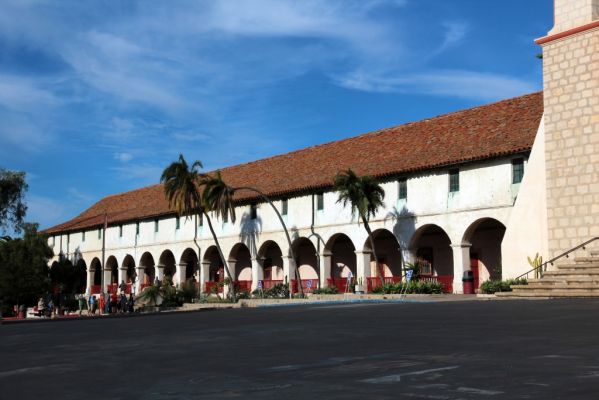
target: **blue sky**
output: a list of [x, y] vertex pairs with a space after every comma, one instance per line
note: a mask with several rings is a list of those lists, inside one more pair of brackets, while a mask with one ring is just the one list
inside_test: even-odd
[[542, 89], [541, 63], [534, 55], [541, 51], [532, 40], [545, 35], [552, 25], [552, 0], [317, 0], [111, 1], [64, 1], [3, 0], [0, 6], [0, 167], [26, 171], [30, 188], [27, 199], [29, 206], [28, 219], [47, 227], [73, 217], [102, 197], [158, 182], [161, 170], [181, 152], [189, 160], [200, 159], [208, 170], [244, 162]]

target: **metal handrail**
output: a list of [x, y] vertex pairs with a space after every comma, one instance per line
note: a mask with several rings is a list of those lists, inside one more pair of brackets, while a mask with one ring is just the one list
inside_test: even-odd
[[571, 253], [577, 250], [581, 249], [585, 250], [587, 245], [599, 239], [599, 237], [593, 237], [585, 242], [545, 262], [538, 267], [534, 268], [515, 278], [515, 281], [525, 277], [528, 278], [529, 273], [539, 270], [539, 276], [542, 277], [544, 272], [546, 271], [549, 264], [553, 266], [554, 262], [564, 257], [568, 258]]

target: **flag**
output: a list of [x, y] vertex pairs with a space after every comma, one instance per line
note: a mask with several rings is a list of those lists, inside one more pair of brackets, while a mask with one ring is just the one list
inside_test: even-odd
[[348, 281], [352, 281], [350, 280], [354, 277], [353, 276], [351, 269], [348, 273], [347, 278]]

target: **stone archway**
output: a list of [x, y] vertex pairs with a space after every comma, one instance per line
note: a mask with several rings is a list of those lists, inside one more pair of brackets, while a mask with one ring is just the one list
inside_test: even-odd
[[199, 265], [197, 253], [191, 248], [186, 248], [182, 254], [180, 262], [180, 267], [186, 269], [179, 275], [183, 278], [184, 282], [189, 282], [194, 280], [198, 281], [198, 277], [196, 275], [199, 269]]
[[375, 262], [370, 240], [366, 239], [364, 246], [364, 253], [371, 253], [370, 262], [370, 276], [379, 278], [382, 272], [385, 278], [389, 278], [396, 277], [401, 278], [402, 274], [402, 258], [400, 245], [393, 233], [386, 229], [379, 229], [372, 232], [373, 239], [378, 259], [378, 266]]
[[96, 257], [90, 262], [89, 272], [92, 276], [90, 280], [91, 281], [90, 288], [90, 294], [98, 294], [101, 292], [102, 276], [102, 268], [100, 260]]
[[284, 278], [283, 261], [281, 249], [277, 243], [273, 241], [268, 241], [263, 243], [258, 252], [258, 259], [262, 267], [262, 278], [266, 281], [282, 281]]
[[412, 238], [410, 244], [410, 251], [412, 258], [412, 262], [419, 264], [420, 273], [422, 279], [434, 280], [439, 282], [443, 285], [445, 293], [453, 293], [454, 268], [453, 261], [453, 252], [450, 239], [446, 232], [439, 226], [434, 224], [427, 224], [417, 229]]
[[206, 280], [204, 283], [204, 293], [213, 293], [222, 292], [222, 287], [219, 287], [219, 282], [223, 282], [225, 275], [224, 266], [219, 254], [217, 247], [215, 245], [208, 247], [204, 253], [202, 260], [203, 267], [207, 273], [206, 274]]
[[162, 276], [159, 276], [159, 280], [161, 280], [164, 282], [170, 282], [170, 284], [174, 284], [174, 279], [176, 272], [176, 260], [172, 252], [167, 249], [162, 252], [159, 258], [158, 268], [162, 268]]
[[472, 223], [466, 230], [463, 236], [462, 243], [470, 244], [470, 267], [474, 276], [474, 286], [477, 290], [481, 283], [487, 280], [501, 280], [502, 276], [502, 261], [501, 244], [505, 233], [506, 227], [498, 220], [491, 218], [481, 218]]
[[140, 278], [141, 282], [140, 283], [140, 287], [143, 291], [144, 288], [153, 284], [156, 278], [156, 275], [154, 257], [149, 252], [145, 252], [140, 259], [140, 266], [142, 270], [143, 274]]
[[332, 236], [325, 245], [325, 252], [328, 252], [331, 256], [331, 278], [335, 279], [340, 278], [346, 278], [350, 271], [354, 277], [357, 275], [355, 246], [349, 237], [341, 232]]
[[235, 284], [238, 291], [244, 291], [251, 292], [252, 284], [252, 267], [251, 254], [249, 248], [243, 243], [238, 243], [233, 246], [229, 255], [228, 263], [234, 277]]
[[[305, 237], [299, 237], [292, 242], [292, 247], [297, 260], [297, 266], [301, 280], [302, 288], [303, 292], [310, 292], [319, 287], [320, 278], [319, 261], [317, 251], [312, 241]], [[296, 280], [296, 276], [291, 277], [294, 283]], [[293, 290], [296, 291], [299, 289], [294, 286]]]

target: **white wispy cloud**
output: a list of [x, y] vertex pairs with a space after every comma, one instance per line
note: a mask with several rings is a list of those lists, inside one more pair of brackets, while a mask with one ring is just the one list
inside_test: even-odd
[[114, 154], [114, 159], [115, 159], [122, 162], [127, 162], [133, 159], [133, 155], [131, 153], [125, 152], [118, 152]]
[[511, 97], [539, 90], [536, 85], [525, 79], [492, 73], [456, 70], [432, 70], [419, 73], [393, 74], [378, 76], [366, 73], [358, 73], [338, 78], [338, 83], [343, 86], [352, 89], [371, 92], [392, 93], [413, 93], [440, 96], [454, 97], [487, 101]]

